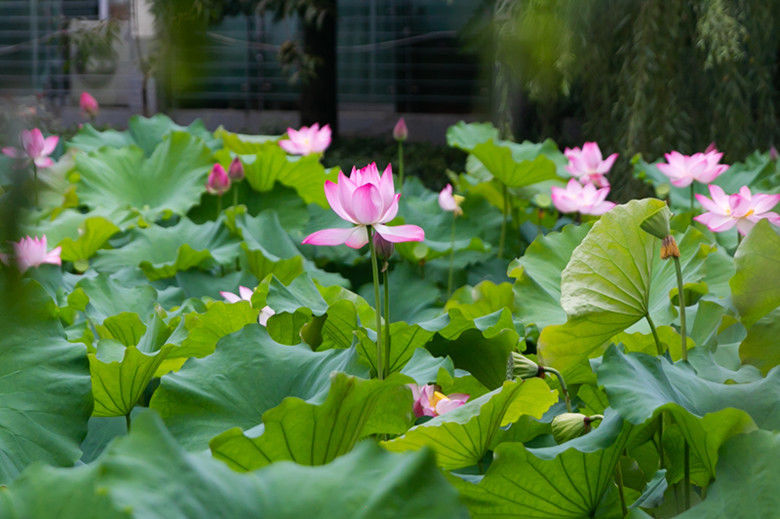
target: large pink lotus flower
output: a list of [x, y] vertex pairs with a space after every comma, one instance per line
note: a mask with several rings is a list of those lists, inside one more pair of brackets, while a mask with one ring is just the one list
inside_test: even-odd
[[596, 215], [600, 215], [612, 209], [616, 204], [605, 200], [610, 190], [609, 186], [598, 189], [592, 184], [589, 183], [584, 186], [574, 179], [570, 179], [565, 189], [557, 186], [551, 187], [551, 194], [552, 202], [558, 210], [564, 213], [571, 213], [578, 212], [582, 214]]
[[84, 115], [90, 118], [94, 118], [98, 115], [99, 107], [97, 100], [90, 94], [86, 92], [82, 92], [80, 99], [80, 107]]
[[[225, 299], [225, 301], [232, 304], [242, 300], [251, 303], [251, 299], [253, 294], [253, 291], [247, 287], [243, 286], [239, 286], [239, 296], [231, 292], [224, 291], [220, 291], [220, 295]], [[266, 305], [260, 312], [258, 319], [258, 323], [264, 326], [266, 326], [268, 320], [271, 316], [275, 315], [275, 311], [271, 307]]]
[[442, 210], [452, 212], [457, 216], [462, 215], [463, 212], [459, 205], [464, 201], [464, 197], [460, 195], [453, 195], [453, 190], [452, 185], [448, 183], [439, 194], [438, 199], [439, 204]]
[[209, 194], [222, 195], [230, 189], [231, 180], [224, 168], [221, 164], [217, 163], [213, 167], [208, 177], [206, 185], [206, 189]]
[[395, 194], [391, 167], [389, 163], [381, 177], [374, 162], [361, 169], [353, 168], [349, 178], [340, 172], [337, 184], [330, 181], [325, 182], [324, 191], [331, 208], [344, 220], [357, 226], [350, 228], [334, 228], [318, 231], [306, 237], [302, 243], [317, 245], [338, 245], [343, 244], [356, 249], [360, 248], [368, 242], [367, 225], [371, 227], [386, 240], [393, 243], [412, 241], [421, 241], [425, 238], [423, 229], [415, 225], [384, 226], [395, 217], [398, 211], [398, 201], [401, 195]]
[[57, 145], [59, 137], [55, 136], [44, 138], [41, 131], [37, 128], [30, 130], [23, 130], [20, 137], [22, 145], [22, 150], [11, 147], [5, 147], [1, 150], [3, 154], [15, 158], [20, 158], [29, 157], [38, 168], [45, 168], [50, 167], [54, 163], [52, 159], [48, 157], [54, 150]]
[[601, 151], [597, 143], [593, 142], [585, 142], [581, 150], [578, 146], [572, 149], [566, 147], [564, 154], [570, 162], [566, 167], [569, 173], [584, 183], [592, 183], [601, 188], [610, 186], [606, 176], [619, 154], [615, 153], [603, 160]]
[[716, 185], [708, 185], [709, 190], [712, 200], [700, 194], [695, 195], [698, 201], [708, 211], [693, 219], [705, 225], [713, 232], [721, 232], [729, 230], [736, 225], [740, 234], [747, 235], [756, 223], [762, 219], [767, 219], [774, 225], [780, 226], [780, 215], [770, 210], [780, 203], [780, 194], [752, 194], [748, 186], [742, 186], [736, 194], [726, 195], [722, 188]]
[[[47, 251], [47, 239], [45, 235], [40, 238], [27, 236], [19, 241], [13, 243], [14, 254], [19, 270], [24, 272], [31, 267], [36, 267], [44, 263], [61, 265], [61, 247], [57, 247], [50, 251]], [[10, 259], [5, 255], [0, 255], [0, 259], [8, 265]]]
[[420, 387], [415, 384], [408, 385], [413, 394], [414, 404], [413, 410], [416, 417], [427, 416], [435, 417], [446, 413], [454, 409], [463, 405], [468, 399], [470, 395], [455, 393], [456, 394], [445, 395], [436, 389], [434, 385], [430, 384]]
[[288, 153], [296, 155], [306, 155], [323, 152], [331, 144], [331, 127], [327, 124], [320, 128], [318, 123], [314, 123], [311, 127], [302, 127], [299, 131], [288, 127], [287, 132], [289, 139], [279, 141], [279, 145]]
[[658, 169], [670, 179], [672, 185], [679, 187], [689, 186], [694, 180], [703, 183], [710, 183], [729, 168], [729, 165], [718, 164], [723, 154], [714, 149], [704, 153], [696, 153], [690, 156], [683, 155], [676, 151], [665, 154], [666, 162], [657, 164]]

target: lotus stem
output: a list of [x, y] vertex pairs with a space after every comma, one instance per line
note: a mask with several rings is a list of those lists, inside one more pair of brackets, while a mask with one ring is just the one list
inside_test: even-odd
[[125, 417], [127, 432], [129, 435], [131, 424], [131, 411], [128, 411]]
[[648, 312], [645, 317], [650, 327], [657, 349], [658, 355], [663, 355], [664, 352], [663, 347], [658, 336], [656, 328]]
[[686, 510], [690, 508], [690, 490], [691, 486], [690, 477], [690, 448], [688, 442], [684, 439], [685, 442], [684, 447], [684, 502]]
[[622, 471], [620, 460], [621, 454], [618, 458], [615, 471], [616, 471], [616, 480], [619, 492], [622, 514], [625, 518], [628, 514], [624, 492], [624, 487]]
[[368, 240], [370, 250], [375, 301], [376, 325], [376, 364], [377, 378], [381, 380], [384, 379], [383, 353], [382, 342], [382, 329], [381, 304], [379, 288], [379, 275], [377, 255], [373, 239], [373, 234], [374, 230], [371, 226], [367, 226]]
[[687, 363], [687, 341], [686, 318], [686, 308], [682, 272], [679, 257], [673, 256], [674, 265], [675, 265], [678, 288], [678, 300], [680, 311], [680, 329], [682, 344], [682, 360]]
[[501, 226], [498, 255], [499, 258], [503, 258], [504, 248], [505, 248], [506, 232], [507, 221], [508, 211], [508, 189], [506, 185], [502, 183], [503, 197], [503, 207], [502, 212], [503, 216]]
[[37, 166], [33, 160], [32, 168], [33, 166], [34, 181], [33, 185], [34, 197], [34, 203], [36, 210], [39, 206], [39, 196], [38, 192], [39, 188], [38, 181], [38, 170]]
[[385, 341], [384, 345], [385, 349], [385, 357], [387, 365], [386, 368], [386, 375], [389, 376], [390, 372], [390, 351], [391, 347], [390, 338], [390, 321], [389, 300], [390, 302], [389, 293], [389, 275], [386, 267], [383, 272], [384, 303], [384, 315], [385, 325], [384, 327]]
[[659, 468], [663, 470], [665, 463], [664, 457], [663, 436], [663, 412], [661, 412], [658, 418], [659, 422], [658, 429], [658, 438], [659, 436], [658, 444], [659, 464]]
[[454, 211], [452, 215], [451, 236], [451, 246], [449, 268], [448, 277], [447, 294], [447, 298], [451, 297], [452, 292], [454, 269], [455, 238], [456, 234], [456, 216]]
[[404, 180], [404, 162], [403, 149], [403, 145], [402, 141], [398, 141], [398, 164], [400, 187], [399, 191], [403, 194]]
[[222, 196], [220, 193], [217, 198], [217, 208], [216, 219], [218, 220], [222, 210]]
[[236, 183], [233, 188], [233, 205], [235, 208], [238, 204], [238, 184]]
[[690, 208], [692, 212], [694, 209], [694, 186], [691, 182], [689, 196]]
[[570, 398], [567, 386], [563, 377], [560, 372], [555, 369], [545, 366], [543, 369], [545, 373], [551, 373], [556, 376], [560, 384], [562, 393], [563, 393], [566, 406], [567, 412], [572, 413], [572, 408]]

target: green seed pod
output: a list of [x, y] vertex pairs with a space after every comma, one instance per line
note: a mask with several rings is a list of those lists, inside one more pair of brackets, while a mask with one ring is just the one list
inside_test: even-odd
[[662, 240], [671, 234], [670, 225], [671, 212], [668, 207], [664, 205], [644, 220], [639, 226], [646, 232]]
[[512, 352], [508, 360], [507, 371], [507, 379], [524, 379], [533, 378], [544, 374], [544, 369], [535, 362], [521, 354], [516, 352]]
[[580, 413], [564, 413], [557, 416], [552, 420], [551, 427], [553, 436], [556, 442], [560, 444], [583, 435], [590, 430], [590, 421], [588, 416]]

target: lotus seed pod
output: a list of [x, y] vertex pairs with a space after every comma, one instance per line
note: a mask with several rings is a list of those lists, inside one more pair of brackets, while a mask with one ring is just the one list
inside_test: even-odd
[[662, 260], [666, 260], [670, 257], [680, 258], [680, 252], [676, 241], [672, 235], [668, 235], [663, 238], [660, 256]]
[[551, 427], [553, 436], [556, 442], [560, 444], [583, 435], [590, 430], [590, 424], [587, 416], [580, 413], [564, 413], [557, 416], [552, 420]]
[[538, 364], [522, 354], [516, 352], [512, 352], [508, 360], [508, 375], [510, 379], [526, 379], [541, 376], [544, 374], [544, 369]]

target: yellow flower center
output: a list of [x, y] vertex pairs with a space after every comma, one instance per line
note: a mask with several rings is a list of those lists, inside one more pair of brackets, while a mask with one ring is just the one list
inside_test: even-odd
[[449, 400], [447, 396], [442, 393], [438, 391], [434, 391], [434, 393], [431, 399], [430, 400], [430, 404], [433, 408], [434, 407], [440, 402]]

